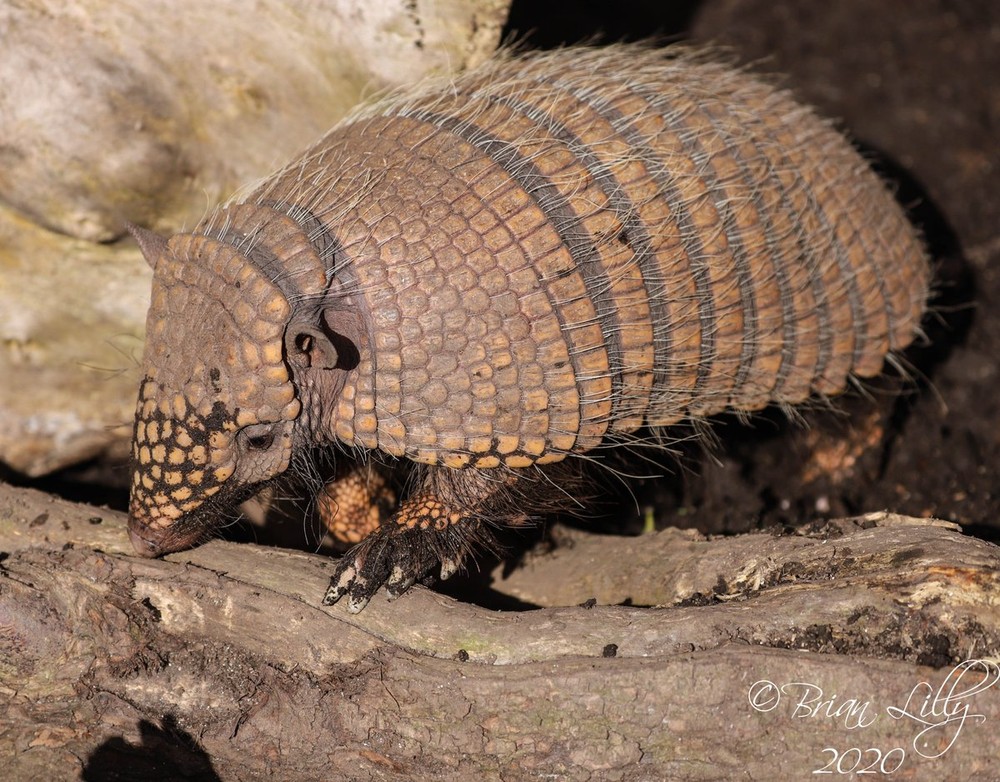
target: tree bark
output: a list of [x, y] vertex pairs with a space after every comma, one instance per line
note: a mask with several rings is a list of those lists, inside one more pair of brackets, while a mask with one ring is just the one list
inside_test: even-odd
[[153, 562], [129, 556], [122, 515], [0, 485], [0, 718], [0, 754], [12, 759], [10, 779], [388, 780], [531, 779], [685, 780], [802, 778], [814, 770], [895, 769], [894, 778], [995, 779], [996, 720], [1000, 719], [1000, 668], [988, 656], [1000, 648], [997, 546], [964, 536], [954, 525], [876, 513], [782, 536], [752, 535], [708, 540], [670, 530], [637, 538], [577, 537], [548, 556], [539, 556], [497, 588], [537, 602], [577, 602], [596, 595], [599, 604], [498, 613], [417, 588], [392, 603], [378, 596], [360, 616], [319, 605], [330, 570], [327, 558], [301, 553], [218, 541]]

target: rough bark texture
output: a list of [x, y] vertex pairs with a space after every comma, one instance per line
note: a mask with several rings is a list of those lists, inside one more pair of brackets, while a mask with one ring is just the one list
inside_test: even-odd
[[[391, 604], [380, 596], [359, 616], [319, 605], [330, 565], [323, 557], [220, 541], [154, 562], [127, 556], [122, 514], [59, 501], [29, 490], [0, 486], [0, 714], [0, 754], [13, 758], [12, 779], [369, 779], [773, 779], [804, 775], [844, 753], [841, 766], [871, 763], [902, 764], [895, 778], [993, 779], [1000, 692], [996, 662], [962, 673], [953, 667], [1000, 648], [997, 594], [1000, 549], [960, 534], [953, 525], [875, 514], [781, 537], [757, 535], [710, 541], [673, 531], [639, 538], [581, 540], [562, 548], [550, 575], [567, 563], [580, 573], [595, 556], [616, 565], [544, 601], [621, 600], [664, 603], [656, 608], [595, 605], [498, 614], [418, 589]], [[930, 731], [914, 717], [892, 718], [892, 707], [931, 714], [921, 681], [937, 687], [957, 681], [950, 700], [936, 702]], [[945, 719], [968, 705], [966, 721]]]

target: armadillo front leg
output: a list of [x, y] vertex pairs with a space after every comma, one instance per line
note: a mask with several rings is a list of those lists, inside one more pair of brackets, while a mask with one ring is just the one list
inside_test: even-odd
[[375, 532], [389, 517], [396, 506], [396, 495], [383, 473], [371, 462], [360, 464], [349, 463], [345, 468], [339, 465], [335, 479], [326, 485], [317, 498], [317, 507], [320, 519], [334, 538], [343, 543], [356, 544]]
[[339, 562], [323, 600], [325, 605], [332, 605], [345, 596], [349, 596], [349, 610], [354, 613], [360, 612], [383, 584], [391, 598], [399, 596], [417, 581], [429, 575], [439, 562], [441, 579], [450, 577], [474, 549], [488, 546], [493, 539], [482, 518], [495, 519], [497, 500], [517, 479], [514, 473], [507, 471], [458, 470], [436, 467], [429, 468], [415, 491], [404, 501], [388, 523], [382, 525], [345, 555]]

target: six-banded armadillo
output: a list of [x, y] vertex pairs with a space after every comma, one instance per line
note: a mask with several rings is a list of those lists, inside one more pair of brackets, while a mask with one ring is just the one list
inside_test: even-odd
[[192, 545], [220, 522], [223, 512], [287, 470], [293, 458], [332, 444], [425, 465], [389, 522], [366, 520], [373, 532], [339, 563], [325, 602], [348, 595], [355, 611], [383, 584], [396, 595], [439, 563], [448, 576], [488, 522], [505, 522], [530, 510], [531, 482], [514, 509], [495, 499], [552, 469], [545, 466], [679, 421], [727, 410], [748, 411], [841, 392], [852, 376], [874, 376], [888, 354], [910, 343], [925, 305], [930, 267], [919, 240], [885, 187], [841, 134], [785, 93], [752, 76], [687, 52], [620, 46], [609, 50], [579, 48], [501, 59], [451, 81], [379, 103], [349, 118], [241, 201], [218, 208], [193, 232], [166, 239], [133, 229], [155, 273], [134, 436], [130, 531], [138, 552], [151, 556]]

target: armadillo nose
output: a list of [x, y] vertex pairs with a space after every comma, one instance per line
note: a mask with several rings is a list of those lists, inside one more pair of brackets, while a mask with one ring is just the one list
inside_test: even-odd
[[140, 528], [130, 525], [129, 530], [129, 538], [137, 555], [147, 558], [153, 558], [157, 556], [161, 553], [160, 549], [157, 543], [144, 537]]

